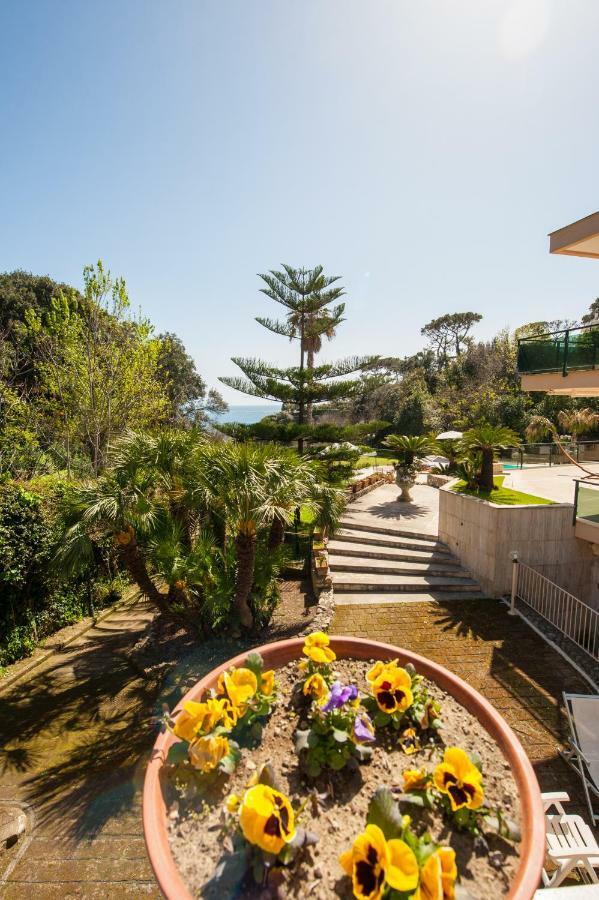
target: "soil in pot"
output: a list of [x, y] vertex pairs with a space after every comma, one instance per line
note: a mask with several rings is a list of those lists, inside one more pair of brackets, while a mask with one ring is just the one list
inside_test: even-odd
[[[292, 868], [283, 870], [282, 882], [260, 888], [247, 881], [238, 896], [248, 897], [331, 898], [352, 898], [351, 880], [345, 876], [338, 862], [339, 853], [351, 847], [356, 836], [364, 830], [369, 802], [377, 787], [384, 785], [401, 793], [404, 769], [424, 767], [430, 772], [442, 760], [444, 746], [461, 746], [466, 752], [479, 754], [483, 762], [485, 797], [490, 807], [499, 807], [505, 816], [520, 824], [520, 809], [517, 789], [509, 765], [495, 742], [473, 716], [436, 685], [430, 684], [430, 694], [442, 704], [443, 727], [437, 742], [409, 755], [387, 742], [379, 730], [371, 762], [312, 780], [303, 775], [294, 751], [294, 735], [301, 718], [291, 702], [292, 689], [298, 678], [297, 661], [277, 670], [278, 702], [264, 730], [262, 741], [256, 749], [243, 749], [240, 765], [230, 778], [220, 775], [208, 784], [186, 764], [164, 767], [163, 787], [169, 812], [168, 829], [171, 850], [177, 866], [193, 896], [224, 899], [222, 890], [208, 884], [227, 849], [221, 831], [223, 802], [230, 793], [242, 794], [249, 780], [263, 764], [271, 764], [281, 790], [289, 796], [295, 809], [311, 794], [299, 823], [320, 835], [318, 844], [305, 850]], [[458, 831], [436, 810], [430, 811], [402, 804], [402, 812], [412, 816], [414, 830], [419, 834], [428, 830], [435, 841], [454, 848], [461, 884], [473, 899], [484, 900], [506, 896], [519, 864], [518, 846], [494, 834], [486, 834], [487, 848], [470, 834]], [[356, 683], [366, 693], [366, 673], [374, 661], [338, 660], [332, 666], [340, 681]]]

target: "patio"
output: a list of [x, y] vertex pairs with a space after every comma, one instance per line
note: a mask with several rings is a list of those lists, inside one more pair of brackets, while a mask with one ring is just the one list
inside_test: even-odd
[[[573, 465], [559, 465], [555, 466], [533, 466], [507, 470], [505, 474], [504, 486], [515, 490], [545, 498], [558, 503], [566, 503], [573, 504], [575, 486], [574, 479], [584, 478], [585, 474], [581, 469]], [[584, 468], [599, 475], [599, 463], [584, 463]]]

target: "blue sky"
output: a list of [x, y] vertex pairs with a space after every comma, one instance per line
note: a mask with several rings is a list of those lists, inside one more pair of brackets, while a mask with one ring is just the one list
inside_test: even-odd
[[[478, 336], [540, 318], [577, 317], [599, 293], [599, 262], [548, 256], [547, 232], [599, 209], [597, 151], [599, 144], [599, 4], [593, 0], [299, 0], [5, 0], [0, 5], [0, 205], [0, 271], [22, 268], [80, 285], [82, 265], [100, 258], [127, 281], [131, 297], [160, 329], [178, 332], [211, 385], [223, 374], [237, 374], [230, 355], [260, 355], [280, 364], [294, 359], [290, 345], [256, 325], [252, 317], [276, 312], [259, 291], [256, 274], [285, 262], [298, 266], [322, 263], [329, 272], [342, 275], [347, 292], [347, 320], [323, 359], [358, 353], [405, 355], [421, 347], [420, 326], [443, 312], [470, 309], [483, 313]], [[223, 388], [229, 402], [244, 402], [243, 396]]]

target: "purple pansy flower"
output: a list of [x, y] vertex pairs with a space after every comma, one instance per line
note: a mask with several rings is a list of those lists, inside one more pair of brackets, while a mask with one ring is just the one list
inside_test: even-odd
[[356, 717], [354, 724], [354, 736], [359, 743], [369, 742], [375, 740], [374, 728], [370, 717], [365, 713]]
[[329, 699], [323, 709], [325, 713], [339, 708], [349, 701], [356, 699], [358, 696], [358, 688], [354, 685], [343, 686], [338, 680], [331, 685]]

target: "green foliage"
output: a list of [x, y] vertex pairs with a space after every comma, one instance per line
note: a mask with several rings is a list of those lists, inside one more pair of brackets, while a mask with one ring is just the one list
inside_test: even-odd
[[[472, 480], [468, 483], [464, 480], [459, 482], [451, 488], [457, 493], [466, 494], [498, 504], [510, 506], [515, 505], [551, 505], [553, 501], [533, 495], [509, 489], [503, 487], [503, 477], [499, 476], [494, 479], [494, 486], [492, 491], [483, 488], [479, 488]], [[459, 474], [462, 478], [463, 465]]]
[[391, 434], [382, 442], [388, 447], [394, 451], [398, 457], [399, 463], [403, 465], [410, 465], [414, 463], [415, 459], [424, 457], [437, 449], [437, 446], [434, 437], [423, 435], [419, 436], [409, 435], [401, 435]]
[[87, 583], [89, 579], [93, 602], [98, 608], [117, 599], [123, 587], [120, 577], [108, 576], [106, 561], [99, 557], [100, 565], [86, 566], [73, 578], [53, 568], [53, 558], [63, 525], [59, 509], [69, 489], [60, 479], [50, 478], [33, 482], [30, 489], [10, 482], [0, 486], [0, 666], [4, 666], [32, 652], [38, 640], [88, 614], [89, 606]]

